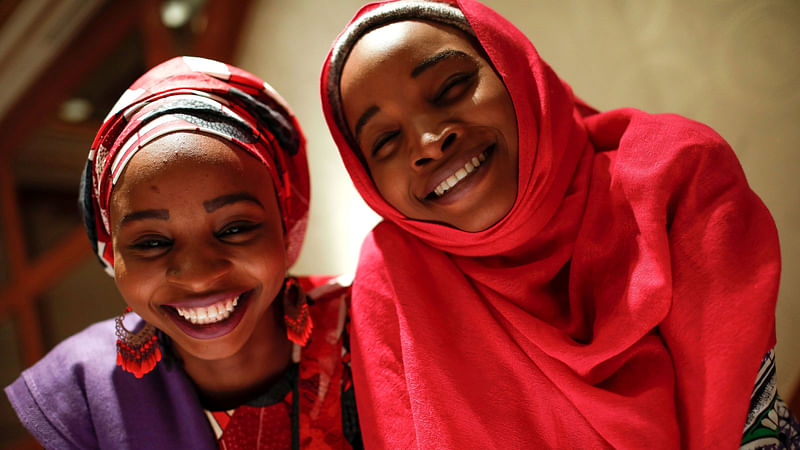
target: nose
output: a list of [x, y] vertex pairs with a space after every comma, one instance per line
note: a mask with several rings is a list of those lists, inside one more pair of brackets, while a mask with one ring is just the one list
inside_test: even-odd
[[455, 143], [459, 136], [457, 129], [451, 126], [444, 126], [439, 129], [431, 131], [420, 131], [418, 143], [411, 153], [411, 166], [416, 169], [421, 168], [433, 161], [442, 157], [446, 151]]
[[229, 273], [232, 267], [232, 263], [220, 249], [216, 249], [213, 245], [188, 245], [181, 248], [172, 248], [171, 257], [166, 273], [167, 281], [188, 291], [195, 292], [202, 292], [207, 291], [214, 287], [219, 280]]

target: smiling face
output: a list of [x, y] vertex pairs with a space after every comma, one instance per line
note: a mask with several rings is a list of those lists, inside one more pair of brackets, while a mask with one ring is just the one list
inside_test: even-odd
[[364, 35], [354, 46], [343, 68], [340, 87], [344, 112], [351, 135], [355, 137], [376, 187], [386, 201], [407, 217], [424, 221], [444, 223], [469, 232], [481, 231], [500, 221], [512, 207], [517, 195], [518, 160], [516, 119], [512, 102], [504, 85], [491, 66], [460, 32], [452, 28], [423, 22], [406, 21], [383, 26]]
[[138, 151], [128, 164], [113, 190], [110, 211], [110, 221], [114, 255], [115, 279], [119, 290], [130, 307], [145, 320], [170, 336], [182, 357], [214, 360], [229, 357], [242, 349], [260, 330], [278, 327], [272, 304], [281, 287], [288, 266], [280, 212], [268, 172], [262, 164], [232, 143], [198, 133], [174, 133], [159, 138]]

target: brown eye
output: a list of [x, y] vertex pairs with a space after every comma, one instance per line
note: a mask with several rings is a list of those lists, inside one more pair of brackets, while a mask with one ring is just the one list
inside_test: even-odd
[[127, 247], [140, 255], [147, 256], [156, 256], [169, 250], [173, 244], [173, 240], [160, 236], [145, 236], [136, 240]]
[[261, 224], [249, 222], [234, 222], [224, 227], [219, 231], [214, 234], [218, 239], [233, 243], [246, 241], [251, 236], [253, 232], [261, 227]]
[[477, 69], [468, 73], [457, 73], [448, 78], [433, 98], [433, 102], [436, 104], [444, 104], [456, 100], [467, 91], [470, 86], [472, 85], [477, 73]]

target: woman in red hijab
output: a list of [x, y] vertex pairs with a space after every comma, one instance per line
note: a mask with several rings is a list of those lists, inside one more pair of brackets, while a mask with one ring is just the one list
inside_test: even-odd
[[22, 422], [45, 448], [172, 449], [227, 449], [348, 448], [361, 446], [349, 372], [346, 331], [348, 290], [332, 279], [306, 277], [299, 280], [287, 274], [303, 243], [309, 203], [309, 182], [304, 137], [294, 115], [280, 96], [261, 79], [237, 67], [202, 58], [177, 57], [150, 69], [125, 92], [103, 123], [92, 146], [81, 186], [81, 204], [90, 241], [101, 263], [112, 276], [128, 307], [122, 317], [97, 323], [61, 343], [4, 390]]
[[452, 2], [406, 1], [376, 3], [363, 7], [336, 40], [323, 68], [321, 87], [326, 119], [348, 172], [364, 200], [384, 218], [364, 241], [353, 289], [353, 371], [366, 447], [477, 448], [730, 448], [798, 442], [797, 424], [774, 390], [774, 312], [781, 266], [777, 235], [770, 213], [748, 186], [735, 155], [726, 142], [709, 127], [675, 115], [653, 115], [629, 108], [599, 113], [579, 100], [540, 57], [526, 37], [503, 17], [474, 0]]

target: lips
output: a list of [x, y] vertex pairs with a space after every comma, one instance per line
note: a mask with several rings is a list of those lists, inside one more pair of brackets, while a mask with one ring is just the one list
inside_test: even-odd
[[219, 322], [228, 318], [234, 310], [241, 295], [238, 295], [212, 304], [208, 306], [190, 307], [182, 307], [180, 306], [174, 307], [179, 315], [193, 324], [207, 324]]
[[167, 312], [172, 321], [186, 334], [197, 339], [213, 339], [227, 334], [234, 330], [243, 317], [249, 304], [249, 300], [253, 297], [255, 290], [250, 290], [245, 292], [221, 294], [162, 306]]
[[486, 161], [486, 152], [482, 152], [465, 163], [464, 167], [460, 168], [436, 187], [433, 192], [439, 197], [443, 196], [450, 188], [455, 187], [458, 183], [476, 170], [480, 166], [482, 162]]
[[492, 153], [496, 146], [495, 142], [485, 147], [480, 147], [470, 152], [466, 152], [465, 156], [457, 159], [445, 165], [430, 178], [435, 181], [432, 188], [430, 183], [425, 198], [427, 200], [435, 200], [444, 197], [452, 189], [464, 181], [470, 179], [472, 175], [476, 172]]

